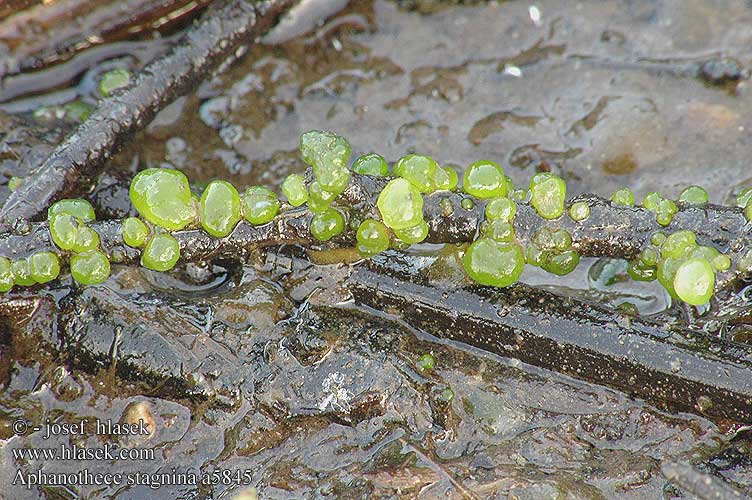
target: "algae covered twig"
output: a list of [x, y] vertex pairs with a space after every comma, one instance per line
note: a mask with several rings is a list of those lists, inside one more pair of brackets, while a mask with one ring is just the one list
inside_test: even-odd
[[11, 194], [0, 211], [0, 232], [6, 232], [20, 219], [33, 220], [40, 217], [54, 200], [68, 196], [82, 178], [93, 178], [111, 155], [115, 153], [132, 134], [146, 125], [165, 106], [198, 83], [232, 54], [240, 43], [251, 41], [272, 26], [280, 14], [295, 2], [291, 0], [270, 0], [259, 2], [244, 0], [228, 0], [215, 10], [210, 8], [200, 23], [186, 33], [166, 56], [148, 65], [136, 75], [135, 80], [128, 88], [102, 101], [98, 107], [78, 129], [54, 150], [30, 178]]

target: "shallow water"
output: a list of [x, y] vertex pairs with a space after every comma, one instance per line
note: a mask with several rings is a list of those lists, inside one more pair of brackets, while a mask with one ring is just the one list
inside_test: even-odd
[[[733, 439], [727, 424], [688, 414], [671, 414], [617, 392], [447, 342], [375, 316], [316, 306], [316, 294], [336, 289], [336, 265], [324, 284], [306, 282], [308, 268], [284, 251], [242, 266], [223, 263], [164, 276], [135, 268], [117, 268], [106, 284], [77, 291], [64, 279], [17, 313], [11, 334], [1, 338], [0, 481], [7, 485], [17, 470], [59, 472], [80, 470], [81, 463], [58, 461], [13, 461], [13, 448], [69, 444], [98, 447], [112, 439], [88, 434], [78, 440], [62, 436], [45, 441], [39, 433], [11, 438], [10, 423], [17, 418], [74, 422], [84, 417], [119, 421], [136, 403], [153, 415], [158, 432], [144, 441], [118, 444], [156, 450], [154, 460], [117, 462], [125, 472], [248, 471], [262, 498], [695, 498], [670, 484], [659, 472], [664, 460], [690, 461], [752, 493], [749, 440]], [[500, 161], [517, 185], [541, 169], [552, 169], [566, 178], [571, 194], [590, 191], [607, 197], [617, 186], [631, 186], [637, 198], [654, 189], [674, 197], [689, 183], [705, 186], [713, 202], [726, 202], [739, 186], [752, 182], [749, 161], [752, 99], [747, 81], [711, 84], [698, 68], [709, 59], [731, 55], [747, 68], [752, 58], [752, 9], [747, 2], [539, 2], [540, 20], [534, 23], [528, 3], [510, 2], [439, 8], [424, 1], [425, 13], [403, 10], [390, 1], [358, 2], [280, 46], [252, 46], [238, 62], [166, 110], [113, 161], [92, 197], [100, 213], [115, 217], [128, 212], [126, 180], [135, 169], [171, 163], [199, 185], [219, 176], [241, 187], [257, 183], [276, 185], [289, 173], [304, 171], [297, 153], [299, 133], [314, 128], [335, 130], [350, 139], [354, 155], [375, 151], [392, 161], [411, 151], [463, 166], [481, 157]], [[229, 498], [240, 489], [231, 484], [17, 489], [9, 498]], [[668, 305], [658, 286], [603, 286], [584, 260], [576, 275], [560, 279], [526, 270], [523, 281], [615, 304], [631, 293], [644, 314], [661, 311]], [[440, 256], [434, 278], [456, 279], [450, 251]], [[433, 373], [416, 369], [415, 360], [430, 351], [437, 362]], [[82, 466], [93, 472], [113, 469], [111, 463], [89, 460]], [[412, 257], [422, 266], [433, 258], [417, 252]], [[92, 90], [82, 83], [74, 92], [84, 95]]]

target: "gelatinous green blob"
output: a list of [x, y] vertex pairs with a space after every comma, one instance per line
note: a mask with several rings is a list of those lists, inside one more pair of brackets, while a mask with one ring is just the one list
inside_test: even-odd
[[652, 281], [656, 279], [657, 275], [657, 270], [655, 266], [645, 265], [637, 260], [633, 260], [628, 263], [627, 271], [628, 275], [635, 281]]
[[555, 219], [561, 216], [564, 211], [564, 205], [566, 194], [566, 184], [560, 177], [548, 172], [536, 174], [531, 180], [530, 185], [531, 195], [531, 203], [541, 217], [548, 219]]
[[126, 87], [129, 85], [131, 78], [131, 72], [125, 69], [114, 69], [104, 73], [100, 79], [99, 86], [100, 93], [105, 97], [112, 95], [116, 91]]
[[752, 272], [752, 249], [750, 249], [740, 258], [737, 264], [737, 268], [740, 272], [744, 273], [748, 273]]
[[49, 230], [54, 243], [62, 250], [72, 250], [76, 242], [76, 237], [79, 225], [79, 223], [75, 217], [65, 214], [53, 215], [49, 220]]
[[129, 246], [136, 248], [138, 248], [144, 245], [149, 234], [149, 227], [137, 217], [130, 217], [124, 220], [122, 228], [124, 242]]
[[163, 168], [149, 168], [138, 173], [131, 182], [129, 194], [132, 203], [142, 217], [153, 224], [158, 225], [169, 230], [181, 230], [196, 219], [197, 214], [187, 178], [181, 171]]
[[176, 239], [170, 233], [159, 233], [154, 235], [144, 248], [141, 258], [141, 265], [149, 269], [163, 272], [172, 269], [177, 262], [180, 256], [180, 248]]
[[11, 261], [4, 257], [0, 257], [0, 292], [6, 292], [10, 290], [14, 285], [14, 281], [13, 274], [11, 270]]
[[435, 360], [432, 355], [427, 353], [422, 355], [416, 362], [416, 367], [422, 372], [430, 372], [434, 370], [435, 366]]
[[653, 212], [657, 210], [659, 204], [663, 198], [660, 193], [656, 192], [649, 192], [645, 194], [642, 202], [642, 206], [647, 209]]
[[202, 195], [200, 201], [200, 215], [202, 226], [206, 232], [213, 236], [221, 238], [229, 235], [242, 217], [240, 196], [235, 187], [227, 181], [216, 180], [209, 183]]
[[54, 216], [63, 214], [72, 216], [77, 218], [84, 222], [91, 222], [95, 220], [95, 213], [93, 207], [88, 201], [81, 199], [64, 199], [54, 203], [48, 210], [48, 219]]
[[94, 106], [82, 100], [78, 99], [64, 105], [63, 109], [65, 113], [65, 119], [74, 122], [82, 122], [88, 118], [91, 113], [95, 108]]
[[679, 201], [692, 204], [703, 204], [708, 203], [709, 199], [709, 195], [702, 187], [695, 185], [691, 185], [684, 189], [681, 193], [679, 197]]
[[513, 240], [515, 235], [513, 226], [509, 223], [500, 219], [494, 219], [496, 220], [486, 221], [481, 225], [481, 234], [486, 237], [498, 242], [509, 242]]
[[519, 279], [524, 267], [524, 260], [521, 247], [517, 244], [505, 243], [500, 243], [488, 238], [481, 237], [470, 245], [463, 258], [463, 264], [466, 272], [473, 280], [481, 284], [498, 287], [505, 287], [514, 283]]
[[401, 178], [397, 178], [390, 181], [380, 193], [377, 201], [377, 205], [383, 221], [389, 227], [393, 229], [404, 229], [418, 225], [423, 219], [423, 199], [419, 189], [405, 179]]
[[553, 233], [548, 227], [544, 226], [537, 231], [533, 234], [532, 238], [532, 242], [540, 248], [546, 250], [554, 249], [555, 245]]
[[712, 247], [706, 246], [696, 246], [689, 254], [689, 258], [703, 258], [711, 263], [716, 257], [720, 255], [719, 251]]
[[89, 285], [102, 283], [110, 276], [110, 263], [105, 254], [97, 249], [79, 254], [75, 254], [71, 257], [70, 264], [71, 274], [76, 282], [83, 285]]
[[31, 272], [30, 261], [28, 258], [23, 258], [11, 261], [11, 271], [15, 284], [22, 286], [30, 286], [35, 284], [36, 282], [32, 276]]
[[532, 195], [531, 191], [527, 189], [514, 189], [510, 194], [510, 198], [519, 202], [525, 203], [529, 202]]
[[427, 224], [424, 220], [417, 225], [409, 228], [394, 230], [395, 236], [408, 245], [420, 243], [427, 237], [429, 229]]
[[552, 232], [551, 236], [553, 244], [553, 248], [561, 252], [570, 249], [572, 244], [572, 239], [570, 234], [567, 230], [562, 228]]
[[629, 188], [620, 188], [611, 195], [611, 200], [614, 204], [624, 206], [634, 206], [634, 198], [633, 194]]
[[682, 230], [669, 235], [661, 247], [661, 255], [665, 258], [681, 258], [688, 255], [697, 246], [696, 241], [695, 233], [688, 230]]
[[580, 201], [572, 204], [569, 210], [569, 214], [571, 219], [578, 222], [585, 220], [590, 216], [590, 208], [586, 201]]
[[436, 190], [436, 174], [439, 167], [433, 158], [423, 155], [410, 154], [399, 159], [395, 165], [393, 175], [403, 177], [416, 187], [422, 193], [430, 193]]
[[373, 219], [367, 219], [360, 224], [356, 234], [356, 248], [363, 256], [371, 256], [379, 253], [389, 248], [390, 238], [388, 231], [385, 225]]
[[641, 265], [647, 267], [656, 265], [659, 259], [658, 251], [655, 248], [649, 247], [642, 250], [638, 257], [638, 260]]
[[7, 185], [9, 192], [13, 193], [23, 182], [23, 178], [14, 176], [12, 176], [9, 180]]
[[283, 182], [281, 188], [289, 203], [294, 207], [298, 207], [308, 201], [309, 197], [308, 191], [305, 185], [305, 181], [303, 176], [299, 174], [289, 174]]
[[33, 254], [30, 259], [30, 267], [31, 277], [38, 283], [43, 284], [53, 280], [58, 277], [60, 270], [60, 266], [58, 256], [52, 252], [43, 251]]
[[439, 204], [443, 216], [447, 217], [451, 216], [454, 212], [454, 206], [452, 202], [449, 198], [442, 198]]
[[463, 190], [467, 193], [482, 199], [501, 197], [506, 196], [507, 192], [507, 188], [506, 179], [502, 168], [498, 163], [488, 160], [480, 160], [469, 165], [465, 171], [463, 183]]
[[245, 191], [242, 201], [244, 215], [247, 221], [255, 225], [265, 224], [271, 221], [277, 214], [280, 208], [280, 204], [276, 194], [268, 188], [261, 186], [252, 186]]
[[338, 195], [345, 189], [350, 177], [350, 172], [347, 168], [347, 161], [351, 153], [351, 147], [346, 139], [332, 132], [310, 131], [301, 135], [300, 149], [303, 160], [313, 167], [313, 171], [323, 190], [329, 191]]
[[458, 181], [458, 176], [457, 171], [453, 168], [448, 166], [445, 166], [437, 168], [435, 180], [436, 189], [441, 190], [453, 190], [457, 187]]
[[666, 235], [659, 231], [652, 234], [650, 240], [653, 245], [657, 246], [661, 246], [666, 239]]
[[743, 208], [747, 207], [752, 199], [752, 188], [746, 188], [741, 190], [737, 196], [736, 200], [737, 206]]
[[579, 263], [580, 258], [579, 253], [573, 250], [568, 250], [563, 252], [550, 255], [542, 267], [545, 270], [554, 274], [561, 276], [571, 273], [576, 268]]
[[73, 252], [80, 253], [89, 251], [98, 248], [100, 244], [100, 239], [98, 233], [89, 227], [84, 225], [82, 225], [77, 228], [75, 241], [71, 249]]
[[675, 275], [673, 283], [677, 296], [686, 303], [693, 305], [702, 305], [708, 302], [714, 291], [715, 277], [713, 268], [708, 261], [702, 258], [691, 258], [682, 263], [678, 268]]
[[657, 276], [658, 280], [671, 297], [678, 300], [678, 296], [674, 288], [674, 278], [679, 267], [683, 261], [681, 259], [667, 258], [659, 261], [657, 265]]
[[475, 205], [474, 201], [470, 198], [463, 198], [460, 204], [463, 209], [468, 211], [473, 209]]
[[501, 220], [507, 222], [512, 222], [516, 214], [516, 205], [511, 199], [504, 197], [499, 198], [495, 198], [487, 203], [485, 210], [485, 216], [487, 220]]
[[527, 263], [537, 267], [542, 267], [545, 263], [549, 256], [549, 252], [543, 249], [537, 245], [532, 243], [527, 246], [525, 254], [525, 258]]
[[362, 174], [381, 177], [389, 175], [389, 167], [385, 159], [381, 155], [374, 153], [370, 153], [359, 157], [355, 160], [352, 166], [352, 170], [358, 174]]
[[311, 220], [310, 229], [311, 234], [317, 239], [321, 241], [327, 241], [333, 237], [342, 233], [345, 226], [345, 221], [343, 215], [338, 211], [331, 208], [323, 212], [315, 214]]
[[656, 220], [660, 225], [665, 226], [670, 224], [674, 214], [678, 211], [676, 204], [672, 200], [664, 199], [660, 201], [656, 210]]
[[308, 204], [311, 211], [315, 213], [320, 213], [326, 211], [337, 195], [334, 193], [324, 190], [318, 180], [310, 184]]
[[727, 255], [719, 254], [711, 261], [711, 264], [716, 271], [726, 271], [730, 269], [731, 263], [731, 259]]

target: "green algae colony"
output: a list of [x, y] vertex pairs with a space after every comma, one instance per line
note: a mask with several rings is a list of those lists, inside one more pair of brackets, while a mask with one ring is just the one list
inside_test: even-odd
[[[369, 257], [391, 248], [403, 249], [426, 240], [430, 230], [423, 213], [424, 197], [439, 191], [457, 190], [458, 176], [455, 168], [440, 165], [430, 156], [409, 153], [394, 164], [393, 174], [379, 194], [376, 205], [379, 217], [354, 218], [348, 205], [337, 200], [347, 188], [352, 173], [388, 178], [390, 170], [385, 158], [373, 152], [359, 157], [348, 167], [352, 148], [346, 139], [332, 132], [310, 131], [301, 135], [300, 146], [302, 160], [312, 168], [313, 177], [291, 173], [280, 186], [288, 205], [295, 207], [306, 205], [313, 214], [308, 231], [318, 241], [325, 242], [345, 233], [346, 227], [355, 231], [355, 247], [363, 257]], [[515, 188], [501, 165], [487, 159], [471, 163], [464, 172], [462, 191], [467, 195], [459, 205], [471, 212], [479, 202], [485, 204], [477, 238], [464, 251], [462, 262], [469, 277], [480, 284], [504, 288], [517, 282], [526, 263], [557, 275], [567, 275], [577, 267], [580, 256], [567, 229], [540, 228], [524, 246], [517, 240], [514, 226], [518, 203], [529, 203], [543, 219], [554, 221], [565, 215], [566, 182], [550, 171], [534, 175], [527, 190]], [[141, 265], [155, 271], [170, 271], [180, 259], [180, 244], [170, 232], [188, 228], [201, 228], [214, 238], [226, 238], [242, 219], [255, 226], [270, 223], [286, 206], [270, 188], [252, 185], [241, 195], [231, 183], [218, 179], [208, 184], [200, 198], [192, 192], [186, 175], [176, 170], [152, 167], [136, 174], [130, 186], [131, 201], [141, 217], [129, 217], [122, 222], [122, 241], [130, 247], [141, 249]], [[24, 259], [0, 258], [0, 291], [8, 291], [15, 285], [28, 286], [53, 280], [60, 274], [60, 260], [69, 260], [72, 277], [81, 285], [101, 283], [110, 275], [110, 261], [100, 247], [99, 235], [88, 224], [96, 220], [93, 207], [85, 200], [67, 199], [56, 202], [48, 211], [49, 232], [60, 252], [38, 252]], [[628, 274], [635, 280], [647, 281], [658, 280], [672, 298], [694, 305], [706, 304], [713, 295], [716, 273], [731, 269], [731, 259], [714, 248], [698, 244], [692, 231], [676, 231], [670, 234], [654, 233], [648, 246], [628, 264]], [[654, 213], [657, 223], [667, 227], [678, 210], [676, 203], [653, 191], [645, 195], [641, 206]], [[700, 205], [708, 202], [707, 192], [698, 186], [690, 186], [680, 193], [679, 202]], [[585, 201], [571, 203], [567, 213], [574, 222], [587, 221], [591, 208]], [[627, 207], [636, 204], [631, 190], [622, 187], [611, 197], [612, 204]], [[752, 219], [752, 188], [739, 193], [737, 203]], [[439, 204], [444, 217], [451, 217], [455, 211], [450, 199], [444, 197]], [[752, 270], [752, 252], [748, 252], [736, 265], [741, 271]]]

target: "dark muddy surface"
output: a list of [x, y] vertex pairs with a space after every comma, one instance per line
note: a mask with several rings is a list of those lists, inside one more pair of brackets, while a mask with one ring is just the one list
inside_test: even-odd
[[[675, 461], [691, 464], [747, 494], [752, 494], [752, 443], [739, 424], [702, 417], [703, 398], [694, 413], [677, 413], [614, 391], [431, 336], [388, 310], [359, 309], [348, 302], [342, 265], [310, 265], [300, 249], [290, 248], [252, 256], [246, 265], [229, 262], [190, 264], [167, 275], [118, 265], [105, 284], [79, 289], [66, 275], [46, 288], [32, 290], [0, 323], [0, 498], [232, 499], [245, 485], [257, 487], [260, 499], [345, 498], [698, 499], [664, 477], [660, 466]], [[278, 31], [274, 45], [254, 45], [224, 72], [167, 108], [112, 161], [89, 195], [102, 219], [128, 214], [127, 184], [135, 170], [168, 163], [183, 170], [198, 188], [213, 178], [227, 178], [240, 188], [257, 183], [275, 186], [289, 173], [304, 171], [297, 151], [299, 134], [310, 129], [333, 129], [349, 138], [355, 155], [376, 150], [392, 162], [407, 152], [420, 152], [462, 166], [482, 157], [500, 161], [516, 184], [523, 184], [534, 171], [552, 169], [567, 179], [571, 195], [588, 192], [608, 197], [616, 187], [631, 186], [637, 198], [654, 189], [674, 198], [688, 184], [704, 185], [715, 203], [727, 203], [740, 187], [752, 183], [749, 165], [752, 95], [745, 70], [752, 62], [752, 8], [746, 1], [568, 2], [516, 2], [451, 5], [425, 1], [399, 2], [356, 2], [312, 27], [289, 41]], [[716, 334], [720, 326], [670, 304], [659, 285], [623, 282], [624, 268], [618, 261], [584, 259], [575, 274], [558, 279], [529, 268], [523, 282], [614, 307], [628, 299], [642, 314], [693, 322]], [[0, 154], [0, 202], [7, 197], [7, 178], [26, 175], [71, 126], [53, 116], [42, 119], [12, 102], [1, 105], [20, 114], [1, 118], [18, 132], [4, 136]], [[153, 418], [156, 433], [130, 438], [94, 434], [45, 438], [44, 430], [14, 437], [13, 422], [133, 421]], [[141, 473], [150, 485], [9, 487], [16, 473], [108, 472]], [[142, 459], [69, 461], [14, 458], [13, 449], [75, 445], [93, 449], [107, 445], [155, 453]], [[413, 249], [405, 262], [438, 283], [459, 283], [463, 278], [452, 246]], [[752, 306], [752, 293], [744, 288], [729, 310], [716, 315], [744, 332]], [[90, 80], [97, 66], [74, 88], [52, 94], [61, 103], [74, 96], [97, 102]], [[180, 473], [210, 478], [219, 471], [216, 484], [192, 485]], [[425, 353], [434, 354], [435, 369], [422, 372], [415, 363]], [[315, 262], [338, 262], [343, 255], [323, 252], [311, 257]], [[146, 64], [129, 57], [105, 64]]]

